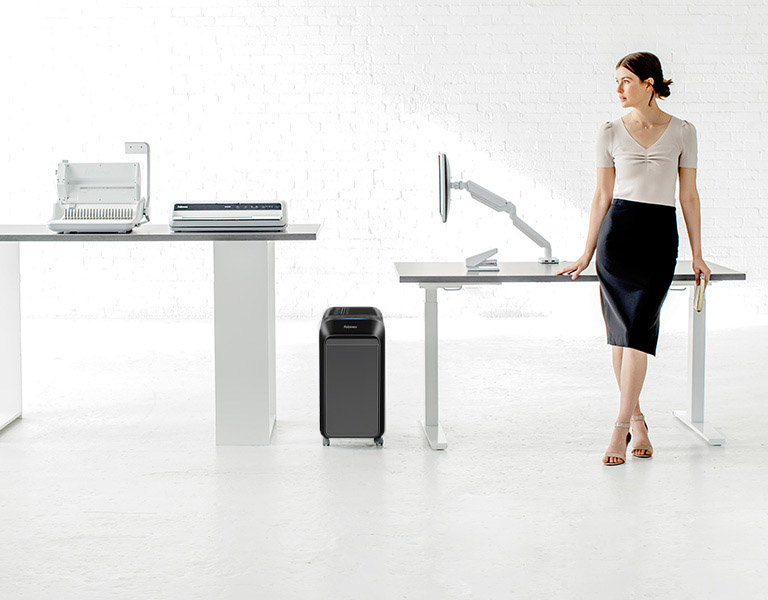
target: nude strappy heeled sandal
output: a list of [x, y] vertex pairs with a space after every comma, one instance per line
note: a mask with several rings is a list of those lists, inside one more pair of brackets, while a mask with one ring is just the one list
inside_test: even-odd
[[[633, 456], [640, 458], [650, 458], [653, 454], [653, 448], [649, 442], [646, 446], [646, 444], [638, 445], [639, 444], [634, 445], [631, 451]], [[644, 414], [638, 415], [631, 415], [631, 421], [642, 421], [646, 428], [646, 431], [648, 431], [648, 426], [646, 421], [645, 423]], [[643, 454], [637, 451], [643, 451], [647, 452]]]
[[[626, 460], [626, 450], [624, 454], [612, 453], [607, 452], [604, 456], [603, 464], [606, 466], [615, 466], [623, 464]], [[630, 424], [629, 422], [615, 422], [614, 427], [626, 428], [628, 429], [626, 441], [628, 446], [631, 439], [631, 433], [629, 432]], [[605, 460], [607, 458], [616, 458], [621, 459], [621, 462], [609, 462]]]

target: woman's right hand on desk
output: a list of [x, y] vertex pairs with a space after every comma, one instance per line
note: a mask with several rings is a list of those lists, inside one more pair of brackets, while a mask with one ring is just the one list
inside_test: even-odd
[[590, 264], [592, 257], [591, 253], [585, 253], [575, 262], [557, 272], [556, 275], [568, 274], [571, 275], [572, 280], [575, 280]]

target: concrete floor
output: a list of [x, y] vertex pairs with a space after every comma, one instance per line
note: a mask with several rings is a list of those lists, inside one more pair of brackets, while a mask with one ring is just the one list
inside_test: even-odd
[[447, 452], [430, 451], [417, 424], [423, 406], [422, 321], [388, 320], [387, 430], [383, 449], [366, 442], [336, 442], [324, 449], [318, 429], [316, 321], [278, 323], [278, 421], [270, 447], [216, 447], [214, 441], [212, 322], [63, 321], [28, 319], [24, 322], [24, 418], [0, 434], [0, 599], [139, 598], [436, 598], [766, 598], [768, 547], [768, 413], [768, 326], [708, 332], [707, 417], [728, 439], [724, 447], [709, 447], [672, 418], [672, 409], [685, 409], [686, 335], [681, 331], [662, 332], [658, 358], [652, 359], [642, 400], [656, 454], [651, 460], [631, 459], [623, 467], [605, 468], [600, 463], [616, 412], [616, 393], [604, 337], [556, 330], [543, 337], [517, 319], [497, 319], [466, 327], [441, 319], [441, 412], [449, 444]]

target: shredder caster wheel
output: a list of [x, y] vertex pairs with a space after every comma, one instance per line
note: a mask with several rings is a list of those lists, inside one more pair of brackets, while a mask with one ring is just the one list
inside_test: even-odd
[[330, 446], [330, 440], [327, 438], [323, 438], [323, 446]]
[[374, 441], [377, 446], [383, 446], [383, 438], [379, 437], [375, 438], [374, 437]]

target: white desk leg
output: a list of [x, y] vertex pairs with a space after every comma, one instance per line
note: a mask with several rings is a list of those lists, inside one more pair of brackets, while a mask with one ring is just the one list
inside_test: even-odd
[[696, 288], [692, 285], [690, 294], [689, 309], [688, 375], [688, 395], [690, 399], [690, 412], [684, 411], [674, 411], [673, 415], [704, 439], [711, 445], [722, 445], [725, 441], [725, 437], [704, 421], [705, 387], [706, 316], [706, 296], [704, 300], [701, 312], [696, 312], [695, 305]]
[[432, 449], [439, 450], [447, 448], [447, 440], [439, 423], [438, 406], [438, 318], [437, 289], [433, 287], [425, 287], [425, 418], [421, 424]]
[[232, 241], [215, 241], [214, 246], [215, 383], [216, 403], [216, 445], [268, 445], [275, 422], [276, 413], [275, 316], [274, 242]]
[[0, 431], [22, 415], [21, 364], [20, 296], [20, 275], [19, 244], [12, 242], [0, 243]]

